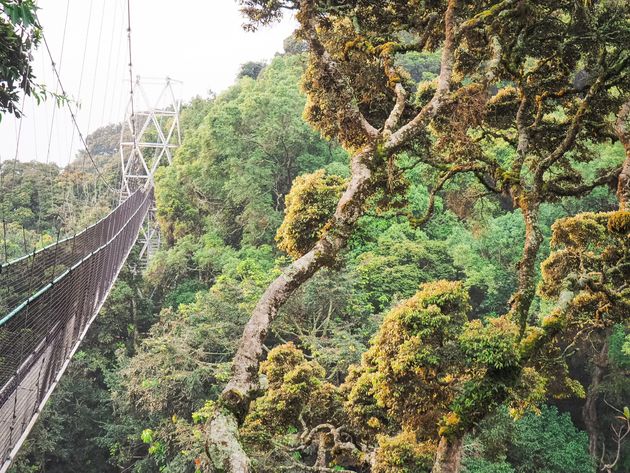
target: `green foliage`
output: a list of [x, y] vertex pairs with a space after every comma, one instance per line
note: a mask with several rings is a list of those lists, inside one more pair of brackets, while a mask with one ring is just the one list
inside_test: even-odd
[[298, 419], [309, 400], [323, 383], [325, 372], [316, 362], [307, 362], [302, 352], [301, 353], [292, 343], [276, 347], [270, 352], [266, 361], [261, 364], [260, 373], [267, 377], [269, 386], [265, 394], [257, 399], [251, 408], [241, 431], [244, 437], [252, 437], [269, 436], [275, 433], [285, 432], [288, 427], [299, 425]]
[[449, 248], [446, 242], [431, 239], [422, 231], [413, 229], [407, 224], [392, 224], [378, 233], [373, 249], [368, 248], [358, 256], [355, 268], [358, 277], [356, 289], [361, 296], [361, 303], [367, 305], [369, 312], [378, 313], [389, 308], [393, 301], [413, 296], [420, 284], [441, 278], [456, 278], [458, 274], [449, 253]]
[[399, 55], [396, 61], [399, 66], [410, 75], [413, 80], [418, 83], [427, 81], [431, 81], [436, 78], [439, 73], [440, 65], [440, 58], [438, 53], [423, 53], [415, 51], [411, 51], [401, 55]]
[[373, 473], [431, 473], [436, 447], [433, 443], [418, 443], [413, 432], [404, 431], [394, 437], [387, 437], [383, 436], [379, 437], [379, 443], [374, 466], [372, 470]]
[[494, 462], [481, 458], [472, 458], [466, 461], [462, 470], [465, 473], [514, 473], [514, 470], [509, 463], [503, 462]]
[[36, 16], [37, 5], [33, 0], [0, 0], [0, 66], [0, 121], [5, 112], [11, 113], [17, 118], [21, 117], [23, 112], [20, 108], [20, 92], [34, 96], [38, 98], [40, 92], [34, 82], [34, 77], [31, 64], [32, 58], [31, 53], [37, 46], [41, 37], [41, 28]]
[[479, 320], [474, 320], [467, 324], [465, 330], [460, 336], [460, 343], [464, 352], [474, 363], [494, 369], [500, 369], [517, 366], [520, 360], [519, 345], [519, 333], [518, 326], [506, 316], [489, 318], [486, 324]]
[[428, 438], [434, 438], [437, 433], [437, 421], [452, 401], [458, 368], [453, 362], [457, 349], [457, 338], [462, 331], [469, 311], [468, 296], [461, 283], [444, 281], [423, 284], [413, 297], [391, 310], [386, 316], [368, 351], [364, 354], [361, 367], [349, 377], [349, 402], [348, 407], [353, 423], [359, 428], [381, 430], [384, 426], [376, 407], [383, 408], [387, 415], [400, 425]]
[[305, 101], [298, 84], [303, 68], [303, 59], [298, 56], [285, 55], [274, 59], [261, 73], [255, 81], [247, 76], [206, 106], [197, 108], [207, 113], [197, 128], [185, 130], [185, 140], [177, 153], [174, 166], [162, 169], [156, 179], [156, 196], [158, 204], [158, 214], [164, 233], [171, 242], [185, 235], [201, 236], [211, 229], [226, 243], [231, 245], [271, 243], [282, 218], [285, 198], [295, 177], [306, 172], [312, 172], [335, 162], [345, 162], [345, 153], [335, 146], [325, 142], [305, 124], [301, 116]]
[[240, 430], [240, 434], [247, 447], [257, 460], [259, 471], [265, 471], [273, 465], [283, 462], [282, 450], [277, 448], [283, 444], [290, 445], [313, 428], [323, 423], [341, 424], [345, 419], [342, 408], [342, 399], [338, 389], [333, 385], [325, 381], [325, 370], [315, 361], [307, 361], [303, 353], [292, 344], [288, 343], [276, 347], [270, 351], [266, 361], [261, 364], [260, 372], [268, 380], [268, 386], [264, 394], [254, 401]]
[[472, 231], [465, 229], [455, 228], [449, 238], [449, 249], [455, 264], [463, 268], [465, 275], [465, 284], [471, 289], [471, 296], [476, 307], [476, 314], [483, 315], [490, 313], [503, 313], [507, 308], [508, 299], [515, 290], [517, 285], [515, 268], [521, 255], [524, 229], [523, 219], [519, 212], [511, 212], [486, 219], [479, 228]]
[[470, 452], [464, 458], [464, 472], [469, 473], [503, 472], [526, 473], [593, 473], [595, 469], [593, 461], [589, 456], [587, 447], [588, 441], [586, 434], [576, 429], [568, 414], [560, 414], [555, 407], [543, 407], [539, 413], [530, 413], [515, 421], [510, 418], [504, 409], [481, 424], [478, 434], [467, 438], [468, 447], [465, 451]]
[[608, 356], [610, 360], [617, 368], [626, 369], [626, 370], [630, 368], [630, 328], [621, 324], [619, 324], [615, 326], [614, 325], [612, 333], [609, 339], [609, 352]]
[[[570, 324], [574, 326], [582, 327], [590, 324], [607, 326], [624, 321], [630, 308], [630, 294], [623, 284], [628, 278], [628, 270], [630, 258], [630, 246], [628, 236], [628, 231], [623, 222], [628, 212], [619, 211], [608, 213], [585, 213], [559, 220], [552, 226], [551, 254], [542, 264], [542, 280], [539, 290], [543, 296], [554, 300], [561, 299], [565, 290], [575, 292], [571, 300], [564, 303], [564, 307], [549, 315], [543, 322], [543, 326], [551, 327], [558, 324]], [[578, 281], [587, 280], [586, 284]]]
[[241, 65], [240, 70], [237, 76], [239, 78], [249, 77], [254, 80], [257, 79], [261, 72], [264, 68], [266, 64], [263, 62], [258, 62], [250, 61]]
[[286, 195], [285, 217], [283, 223], [279, 228], [276, 237], [279, 249], [283, 250], [295, 259], [299, 258], [313, 247], [316, 241], [326, 233], [326, 225], [334, 213], [338, 200], [345, 187], [345, 180], [338, 176], [326, 174], [325, 170], [319, 170], [314, 173], [297, 177], [294, 182], [290, 192]]
[[173, 309], [177, 309], [182, 304], [192, 304], [195, 300], [196, 294], [205, 288], [205, 285], [201, 282], [197, 280], [186, 280], [177, 285], [175, 289], [167, 294], [164, 298], [164, 306], [170, 307]]

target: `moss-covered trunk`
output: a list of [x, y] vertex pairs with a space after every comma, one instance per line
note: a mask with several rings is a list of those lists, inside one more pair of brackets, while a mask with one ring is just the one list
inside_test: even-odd
[[436, 458], [432, 471], [432, 473], [459, 473], [461, 469], [461, 462], [463, 450], [463, 440], [460, 438], [453, 438], [441, 437], [438, 447]]
[[336, 211], [330, 222], [329, 229], [310, 251], [295, 261], [277, 278], [271, 283], [260, 299], [244, 329], [232, 366], [232, 375], [219, 400], [219, 408], [209, 423], [207, 431], [209, 445], [212, 445], [211, 458], [219, 471], [228, 471], [234, 473], [245, 473], [250, 471], [249, 462], [238, 441], [238, 430], [235, 426], [243, 419], [247, 412], [251, 400], [259, 388], [259, 364], [263, 354], [263, 344], [272, 323], [280, 307], [286, 302], [290, 295], [312, 276], [317, 270], [334, 260], [338, 253], [346, 244], [358, 219], [363, 213], [366, 200], [373, 194], [377, 186], [371, 168], [375, 153], [375, 146], [367, 146], [353, 156], [351, 164], [352, 176], [347, 188], [338, 203]]

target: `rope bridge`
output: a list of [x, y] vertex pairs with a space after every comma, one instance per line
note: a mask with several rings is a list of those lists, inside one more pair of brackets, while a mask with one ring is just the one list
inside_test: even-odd
[[145, 216], [153, 204], [152, 189], [136, 191], [105, 218], [78, 234], [0, 267], [0, 473], [5, 472], [34, 423], [104, 302], [136, 240]]

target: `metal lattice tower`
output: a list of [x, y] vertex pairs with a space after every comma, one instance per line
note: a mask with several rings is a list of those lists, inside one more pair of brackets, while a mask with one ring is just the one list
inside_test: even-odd
[[[179, 115], [181, 103], [176, 96], [172, 85], [181, 83], [167, 77], [164, 81], [149, 80], [138, 77], [132, 87], [125, 121], [121, 130], [120, 143], [120, 152], [122, 171], [122, 179], [120, 195], [121, 202], [138, 189], [153, 187], [155, 171], [161, 166], [172, 164], [174, 150], [182, 143], [179, 122]], [[140, 260], [145, 264], [160, 247], [160, 234], [156, 219], [156, 205], [152, 205], [143, 224], [138, 241], [141, 245]], [[155, 96], [154, 100], [150, 100], [149, 86], [158, 86], [159, 93]]]

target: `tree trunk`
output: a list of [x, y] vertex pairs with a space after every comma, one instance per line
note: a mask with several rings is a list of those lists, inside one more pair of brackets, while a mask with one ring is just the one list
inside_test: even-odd
[[596, 462], [599, 461], [598, 441], [600, 434], [598, 425], [597, 402], [599, 398], [599, 387], [604, 376], [608, 360], [608, 340], [606, 339], [600, 352], [593, 357], [593, 370], [590, 383], [587, 391], [585, 403], [582, 410], [582, 414], [585, 427], [589, 437], [589, 452], [591, 456]]
[[[251, 467], [238, 441], [238, 428], [225, 429], [225, 425], [236, 426], [247, 414], [249, 403], [259, 388], [258, 371], [263, 352], [263, 344], [271, 324], [281, 306], [286, 302], [290, 295], [312, 276], [320, 268], [334, 261], [338, 253], [347, 243], [358, 218], [363, 214], [366, 201], [380, 186], [372, 170], [382, 164], [418, 134], [442, 107], [449, 91], [452, 73], [455, 42], [455, 11], [459, 0], [449, 0], [445, 15], [445, 39], [442, 49], [441, 67], [436, 91], [433, 97], [412, 120], [390, 135], [392, 129], [384, 136], [370, 124], [356, 107], [350, 103], [343, 113], [344, 118], [361, 124], [369, 143], [352, 156], [351, 163], [351, 178], [347, 188], [339, 201], [334, 215], [329, 222], [328, 230], [310, 251], [291, 264], [283, 274], [273, 281], [261, 297], [250, 319], [246, 325], [232, 365], [232, 375], [218, 401], [218, 408], [208, 424], [208, 440], [214, 450], [235, 449], [224, 454], [212, 453], [222, 460], [217, 468], [232, 473], [248, 473]], [[303, 1], [298, 9], [304, 14], [301, 22], [313, 55], [317, 57], [323, 67], [329, 70], [331, 78], [338, 83], [339, 90], [344, 90], [346, 85], [334, 62], [317, 37], [317, 22], [307, 14], [310, 2]], [[392, 114], [398, 118], [388, 121], [393, 128], [399, 119], [404, 103], [405, 94], [398, 94]]]
[[246, 473], [250, 471], [250, 462], [248, 457], [241, 445], [238, 433], [238, 422], [234, 416], [226, 415], [219, 409], [211, 422], [211, 426], [207, 436], [206, 453], [217, 473], [223, 473], [227, 472], [236, 473]]
[[463, 440], [460, 438], [448, 439], [445, 437], [441, 437], [439, 443], [435, 462], [431, 473], [459, 473], [461, 466], [461, 462], [463, 450]]
[[517, 291], [511, 302], [511, 312], [519, 324], [522, 337], [525, 330], [530, 307], [534, 298], [535, 294], [536, 260], [543, 239], [538, 219], [539, 203], [536, 198], [530, 200], [523, 196], [520, 207], [525, 221], [525, 241], [523, 251], [518, 270], [518, 286]]
[[250, 401], [259, 387], [258, 367], [263, 354], [263, 344], [271, 324], [281, 306], [286, 302], [290, 295], [312, 276], [317, 270], [333, 261], [339, 252], [346, 244], [357, 220], [363, 214], [365, 201], [374, 193], [376, 185], [370, 165], [374, 155], [374, 147], [369, 145], [353, 156], [351, 163], [352, 177], [338, 204], [336, 211], [331, 220], [330, 229], [316, 244], [313, 249], [294, 262], [277, 278], [270, 285], [261, 297], [244, 329], [232, 366], [232, 375], [219, 399], [219, 407], [208, 425], [208, 442], [213, 445], [213, 460], [220, 471], [228, 471], [234, 473], [245, 473], [250, 471], [249, 463], [238, 442], [238, 421], [242, 421], [248, 410]]
[[630, 210], [630, 122], [630, 101], [627, 101], [621, 108], [615, 124], [615, 130], [617, 135], [625, 150], [626, 158], [622, 166], [621, 172], [618, 179], [617, 197], [618, 197], [620, 210]]
[[619, 202], [619, 206], [620, 210], [630, 211], [630, 145], [626, 150], [626, 158], [622, 166], [622, 169], [618, 179], [618, 184], [617, 195]]

